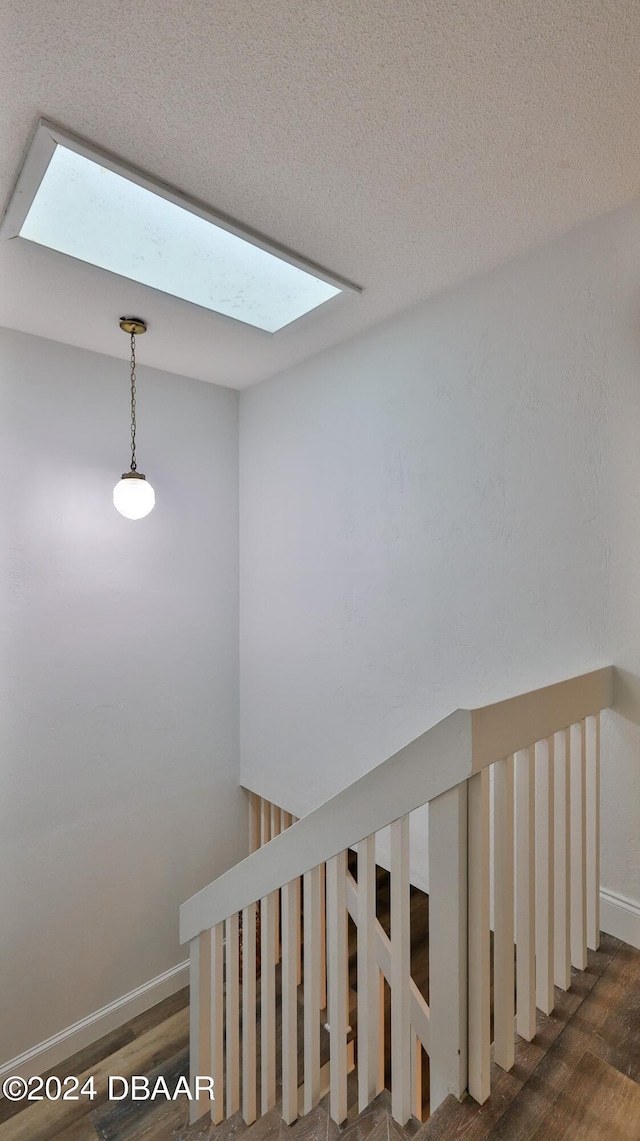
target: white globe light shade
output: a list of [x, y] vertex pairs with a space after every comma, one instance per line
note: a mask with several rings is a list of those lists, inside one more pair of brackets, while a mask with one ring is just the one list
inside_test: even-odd
[[116, 509], [122, 516], [134, 520], [142, 518], [149, 514], [155, 505], [155, 493], [153, 488], [143, 476], [134, 476], [126, 475], [115, 486], [113, 492], [113, 502]]

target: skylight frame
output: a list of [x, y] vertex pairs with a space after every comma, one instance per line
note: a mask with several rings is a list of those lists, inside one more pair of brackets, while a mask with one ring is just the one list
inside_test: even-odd
[[158, 287], [120, 274], [116, 271], [79, 258], [41, 243], [34, 243], [49, 253], [67, 258], [95, 272], [105, 273], [169, 297], [182, 304], [193, 306], [218, 319], [264, 337], [282, 337], [329, 310], [362, 293], [361, 287], [328, 271], [322, 267], [261, 234], [172, 187], [82, 138], [43, 118], [38, 123], [0, 226], [0, 240], [19, 238], [32, 242], [20, 233], [57, 147], [61, 146], [107, 169], [152, 193], [340, 290], [338, 294], [322, 302], [275, 331], [271, 331]]

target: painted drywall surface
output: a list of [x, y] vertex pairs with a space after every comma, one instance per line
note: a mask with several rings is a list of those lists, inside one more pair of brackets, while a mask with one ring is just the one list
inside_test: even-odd
[[608, 434], [609, 478], [606, 511], [609, 522], [611, 545], [608, 569], [610, 603], [612, 659], [617, 666], [615, 689], [618, 714], [606, 714], [603, 724], [603, 761], [601, 774], [603, 837], [601, 877], [603, 886], [615, 896], [622, 896], [621, 933], [627, 933], [624, 914], [626, 900], [640, 907], [640, 446], [640, 228], [637, 215], [627, 235], [628, 249], [616, 249], [619, 279], [617, 296], [612, 305], [611, 319], [616, 329], [615, 359], [618, 364], [607, 425]]
[[128, 370], [121, 361], [2, 329], [0, 336], [2, 495], [2, 759], [0, 779], [0, 1061], [9, 1059], [185, 959], [178, 941], [178, 905], [246, 853], [245, 809], [238, 781], [237, 622], [237, 393], [138, 366], [138, 464], [155, 486], [158, 504], [150, 517], [135, 523], [118, 516], [111, 503], [112, 484], [128, 466]]
[[[626, 567], [624, 522], [640, 534], [639, 418], [640, 204], [634, 203], [428, 303], [311, 362], [241, 394], [241, 768], [245, 782], [300, 815], [383, 759], [456, 707], [480, 705], [615, 661], [622, 650], [612, 631], [608, 605], [612, 548]], [[603, 744], [608, 751], [604, 791], [602, 878], [607, 887], [640, 899], [632, 848], [640, 814], [638, 746], [628, 740], [629, 727], [608, 721]], [[613, 521], [610, 501], [625, 481], [625, 457], [619, 456], [616, 489], [611, 488], [615, 420], [638, 470]], [[640, 656], [640, 629], [627, 610], [624, 615], [629, 662]], [[414, 873], [426, 870], [424, 826], [418, 826]], [[626, 585], [630, 596], [638, 579], [636, 557]], [[636, 385], [634, 403], [628, 408], [625, 393]]]

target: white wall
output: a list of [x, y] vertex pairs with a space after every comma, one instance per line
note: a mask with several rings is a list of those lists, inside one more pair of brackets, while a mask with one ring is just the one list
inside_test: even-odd
[[[377, 763], [457, 706], [476, 706], [621, 659], [640, 674], [640, 343], [640, 204], [633, 203], [241, 395], [241, 767], [245, 783], [300, 815]], [[623, 723], [615, 750], [609, 749], [604, 784], [603, 881], [638, 900], [639, 750], [637, 736]], [[615, 628], [609, 614], [609, 570], [615, 549], [622, 616]], [[612, 512], [612, 497], [625, 496]], [[625, 464], [633, 453], [631, 479]]]
[[128, 466], [128, 370], [125, 362], [2, 329], [0, 336], [2, 551], [2, 759], [0, 771], [0, 1063], [146, 982], [186, 958], [178, 942], [178, 905], [246, 852], [245, 810], [238, 783], [237, 619], [237, 393], [138, 367], [139, 465], [156, 487], [157, 507], [147, 519], [134, 523], [118, 516], [111, 503], [112, 484]]
[[609, 523], [610, 547], [607, 570], [610, 601], [612, 659], [618, 668], [616, 707], [623, 716], [607, 715], [603, 745], [609, 750], [602, 771], [602, 794], [604, 823], [602, 881], [606, 889], [622, 899], [613, 901], [628, 914], [616, 914], [617, 934], [640, 947], [640, 515], [640, 211], [636, 205], [625, 214], [629, 221], [612, 251], [615, 273], [609, 312], [602, 315], [609, 335], [605, 367], [613, 379], [607, 427], [606, 448], [609, 472], [606, 514]]
[[[610, 891], [640, 901], [640, 255], [640, 205], [632, 204], [241, 396], [242, 763], [245, 782], [300, 815], [354, 779], [458, 705], [477, 705], [611, 661], [625, 669], [627, 718], [607, 717], [603, 745], [603, 885]], [[2, 761], [0, 772], [0, 1062], [33, 1045], [183, 960], [177, 940], [177, 905], [245, 853], [244, 805], [237, 787], [237, 393], [139, 367], [140, 465], [155, 485], [159, 502], [151, 517], [137, 524], [121, 519], [111, 505], [111, 487], [127, 464], [127, 371], [124, 362], [0, 330], [1, 484]]]

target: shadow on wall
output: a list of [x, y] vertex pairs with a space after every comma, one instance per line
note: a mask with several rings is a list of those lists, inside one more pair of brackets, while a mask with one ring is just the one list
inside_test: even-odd
[[614, 667], [613, 703], [612, 709], [626, 719], [640, 726], [640, 677], [628, 671]]

